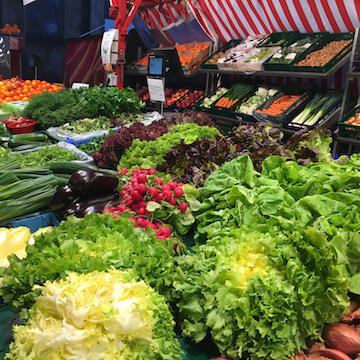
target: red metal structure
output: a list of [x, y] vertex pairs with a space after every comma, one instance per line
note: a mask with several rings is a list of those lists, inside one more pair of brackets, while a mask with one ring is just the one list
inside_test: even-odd
[[118, 30], [119, 34], [118, 45], [118, 58], [116, 66], [117, 80], [117, 86], [120, 90], [123, 88], [124, 82], [125, 64], [126, 38], [129, 27], [139, 7], [143, 1], [141, 0], [134, 0], [133, 2], [129, 2], [126, 0], [113, 0], [112, 5], [110, 9], [110, 17], [115, 20], [115, 26]]

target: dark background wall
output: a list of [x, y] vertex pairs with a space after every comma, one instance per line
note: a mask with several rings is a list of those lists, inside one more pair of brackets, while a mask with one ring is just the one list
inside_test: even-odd
[[[24, 7], [21, 0], [0, 0], [0, 27], [3, 27], [7, 22], [11, 25], [17, 23], [25, 38], [25, 51], [23, 55], [23, 79], [32, 79], [34, 75], [32, 59], [32, 54], [38, 54], [41, 60], [43, 66], [38, 70], [38, 78], [53, 82], [62, 82], [63, 60], [66, 48], [66, 39], [75, 38], [104, 24], [104, 18], [108, 16], [109, 0], [38, 0]], [[104, 31], [101, 29], [93, 34], [100, 34]]]

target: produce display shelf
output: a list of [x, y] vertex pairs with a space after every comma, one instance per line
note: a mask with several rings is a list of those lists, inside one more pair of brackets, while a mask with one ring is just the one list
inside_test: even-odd
[[201, 73], [206, 73], [225, 74], [232, 75], [255, 76], [263, 76], [284, 77], [309, 78], [326, 79], [332, 76], [335, 72], [346, 64], [350, 59], [352, 53], [349, 53], [344, 57], [337, 63], [327, 72], [323, 73], [317, 72], [303, 72], [281, 71], [271, 71], [249, 72], [243, 72], [231, 70], [204, 69], [197, 70]]
[[353, 72], [349, 72], [345, 75], [348, 77], [355, 78], [360, 78], [360, 72], [352, 71]]
[[[216, 121], [217, 119], [221, 122], [229, 123], [230, 122], [235, 126], [242, 124], [254, 124], [254, 121], [248, 121], [244, 119], [241, 120], [236, 118], [223, 116], [210, 113], [207, 114]], [[337, 123], [339, 119], [340, 111], [340, 107], [338, 107], [330, 114], [326, 120], [322, 125], [323, 126], [325, 125], [330, 127], [330, 128], [337, 124]], [[279, 128], [284, 134], [291, 135], [300, 130], [302, 130], [301, 128], [297, 129], [294, 129], [284, 128], [283, 123], [275, 124], [277, 123], [271, 123], [273, 126]], [[354, 144], [359, 144], [360, 146], [360, 140], [355, 140]], [[343, 138], [347, 140], [353, 140], [351, 139]]]

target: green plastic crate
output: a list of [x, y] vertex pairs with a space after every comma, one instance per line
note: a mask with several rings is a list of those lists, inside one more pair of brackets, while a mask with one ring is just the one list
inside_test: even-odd
[[[297, 66], [294, 64], [291, 69], [291, 71], [302, 72], [316, 72], [325, 73], [329, 71], [334, 66], [344, 57], [351, 52], [352, 48], [352, 41], [348, 45], [331, 59], [330, 59], [328, 63], [323, 66]], [[307, 55], [313, 52], [321, 49], [331, 42], [333, 41], [346, 40], [353, 40], [354, 34], [352, 33], [333, 33], [331, 34], [327, 34], [319, 41], [315, 47], [312, 47], [306, 51], [297, 59], [296, 63], [297, 63], [306, 58]]]
[[276, 124], [279, 124], [283, 122], [285, 118], [291, 117], [292, 114], [297, 108], [310, 100], [312, 95], [312, 91], [305, 92], [290, 106], [279, 115], [278, 116], [262, 113], [258, 111], [260, 110], [267, 109], [274, 102], [283, 96], [290, 95], [294, 95], [299, 94], [295, 91], [288, 91], [282, 92], [280, 91], [277, 93], [261, 106], [253, 112], [254, 117], [259, 121], [269, 121]]
[[360, 140], [360, 126], [358, 126], [350, 124], [346, 124], [345, 121], [346, 121], [357, 113], [360, 112], [360, 106], [357, 106], [351, 110], [341, 119], [340, 120], [338, 124], [339, 131], [339, 135], [343, 137], [351, 138], [356, 140]]
[[270, 62], [273, 57], [273, 56], [266, 60], [263, 65], [265, 71], [293, 71], [293, 64], [295, 64], [305, 51], [307, 52], [311, 52], [321, 40], [325, 37], [328, 32], [316, 32], [314, 33], [300, 33], [296, 35], [295, 41], [291, 44], [288, 47], [298, 41], [310, 37], [315, 36], [317, 37], [309, 48], [304, 50], [303, 52], [298, 54], [291, 62], [286, 64], [282, 63], [270, 63]]
[[[295, 40], [298, 33], [297, 31], [288, 31], [286, 32], [276, 32], [269, 35], [257, 45], [258, 49], [260, 47], [276, 47], [274, 46], [286, 47], [293, 43]], [[278, 41], [284, 41], [280, 44], [276, 44], [276, 42], [280, 42]]]

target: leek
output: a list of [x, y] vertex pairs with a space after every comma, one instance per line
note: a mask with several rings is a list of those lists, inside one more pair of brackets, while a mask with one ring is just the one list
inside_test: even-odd
[[336, 94], [332, 94], [332, 93], [327, 95], [325, 103], [323, 103], [321, 109], [305, 122], [304, 121], [304, 125], [311, 126], [315, 125], [318, 121], [328, 113], [333, 106], [341, 100], [341, 95], [339, 92]]

